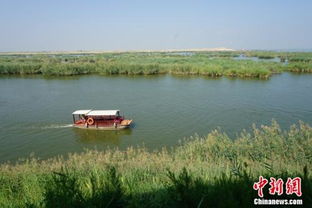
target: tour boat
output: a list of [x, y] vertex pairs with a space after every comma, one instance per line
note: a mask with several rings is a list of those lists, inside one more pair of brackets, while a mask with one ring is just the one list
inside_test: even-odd
[[131, 123], [132, 123], [132, 120], [127, 120], [122, 116], [120, 115], [120, 111], [118, 110], [77, 110], [72, 113], [73, 117], [73, 125], [74, 127], [90, 129], [112, 130], [117, 130], [122, 129], [129, 128]]

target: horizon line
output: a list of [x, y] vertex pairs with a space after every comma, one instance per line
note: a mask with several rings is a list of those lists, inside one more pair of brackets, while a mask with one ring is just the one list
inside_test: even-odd
[[134, 50], [136, 49], [130, 50], [53, 50], [31, 51], [0, 51], [0, 55], [7, 55], [30, 54], [91, 54], [112, 53], [124, 53], [131, 52], [135, 53], [144, 52], [198, 52], [224, 52], [245, 51], [271, 51], [292, 52], [312, 52], [312, 49], [246, 49], [240, 48], [242, 49], [237, 49], [222, 47], [217, 47], [215, 48], [197, 48], [175, 49], [144, 49]]

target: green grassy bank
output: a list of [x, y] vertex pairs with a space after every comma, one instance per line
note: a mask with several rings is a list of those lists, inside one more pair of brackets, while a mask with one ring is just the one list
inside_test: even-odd
[[[297, 53], [254, 51], [237, 51], [235, 52], [142, 52], [87, 54], [50, 54], [16, 55], [0, 55], [0, 74], [41, 74], [47, 76], [61, 76], [91, 74], [112, 75], [116, 75], [120, 74], [127, 75], [142, 75], [165, 74], [200, 75], [214, 77], [219, 77], [223, 76], [234, 77], [263, 78], [268, 78], [273, 74], [285, 71], [294, 72], [312, 72], [312, 53]], [[236, 60], [232, 59], [242, 54], [248, 57], [258, 57], [260, 61], [246, 60]], [[265, 61], [275, 57], [280, 58], [281, 62], [271, 62]]]
[[[196, 136], [184, 141], [174, 149], [150, 152], [142, 148], [130, 148], [125, 151], [115, 150], [108, 150], [104, 152], [90, 151], [83, 153], [70, 155], [68, 159], [57, 158], [41, 161], [30, 159], [14, 164], [1, 164], [0, 169], [0, 207], [251, 207], [258, 193], [252, 189], [253, 182], [258, 181], [259, 174], [268, 177], [281, 177], [286, 181], [287, 177], [294, 177], [298, 176], [302, 178], [302, 197], [304, 205], [308, 208], [312, 203], [312, 178], [311, 174], [312, 156], [312, 129], [309, 125], [302, 123], [290, 127], [289, 131], [282, 131], [277, 123], [273, 121], [271, 126], [254, 127], [252, 132], [243, 132], [234, 140], [230, 138], [223, 132], [216, 130], [203, 137]], [[269, 196], [267, 187], [264, 191], [265, 198], [286, 198], [297, 199], [296, 195]]]

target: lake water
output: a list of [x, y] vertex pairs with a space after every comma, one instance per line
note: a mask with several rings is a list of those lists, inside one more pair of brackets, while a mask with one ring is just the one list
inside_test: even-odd
[[[257, 62], [274, 62], [279, 63], [281, 62], [281, 58], [277, 57], [267, 59], [256, 57], [248, 57], [241, 54], [242, 55], [236, 56], [238, 57], [233, 57], [234, 60], [249, 60]], [[289, 62], [284, 62], [284, 64], [286, 64]]]
[[[243, 129], [251, 130], [251, 124], [270, 124], [272, 119], [276, 119], [285, 130], [292, 124], [301, 120], [312, 125], [312, 74], [299, 75], [295, 74], [283, 73], [272, 77], [268, 80], [250, 80], [222, 78], [218, 79], [211, 79], [202, 77], [168, 76], [111, 77], [107, 76], [83, 76], [64, 78], [20, 77], [0, 77], [0, 163], [9, 160], [14, 161], [21, 157], [28, 157], [31, 153], [40, 158], [46, 158], [57, 155], [65, 155], [70, 152], [79, 152], [87, 148], [94, 148], [101, 150], [110, 147], [116, 147], [124, 149], [130, 146], [145, 146], [152, 150], [165, 146], [173, 146], [178, 144], [181, 139], [195, 134], [206, 135], [213, 129], [219, 127], [233, 137]], [[77, 129], [71, 127], [72, 117], [71, 113], [78, 109], [119, 109], [124, 112], [126, 117], [134, 120], [135, 124], [131, 129], [122, 131], [100, 131]]]

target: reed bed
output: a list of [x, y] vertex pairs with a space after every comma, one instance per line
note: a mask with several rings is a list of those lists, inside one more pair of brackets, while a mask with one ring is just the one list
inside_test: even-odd
[[[190, 52], [178, 53], [174, 52], [132, 53], [89, 54], [83, 54], [80, 56], [76, 56], [68, 54], [58, 55], [13, 55], [5, 55], [0, 56], [0, 74], [15, 74], [19, 75], [30, 74], [40, 74], [46, 76], [65, 76], [91, 74], [110, 75], [145, 75], [168, 74], [197, 75], [215, 77], [228, 76], [226, 77], [257, 78], [266, 79], [275, 73], [279, 73], [284, 71], [295, 72], [311, 72], [312, 58], [312, 53], [298, 53], [274, 52], [252, 51], [238, 51], [236, 52]], [[241, 54], [257, 57], [264, 59], [279, 57], [283, 62], [277, 63], [261, 61], [243, 60], [234, 60], [233, 58]], [[286, 59], [289, 64], [285, 65]]]
[[312, 71], [312, 62], [309, 63], [305, 62], [303, 63], [290, 63], [290, 64], [286, 66], [286, 69], [291, 72], [304, 73], [311, 73]]
[[241, 53], [248, 57], [257, 57], [261, 59], [268, 59], [277, 58], [275, 57], [281, 58], [282, 63], [283, 62], [287, 60], [289, 62], [311, 62], [312, 60], [312, 52], [285, 52], [267, 51], [245, 51]]
[[[16, 164], [1, 164], [0, 169], [0, 207], [212, 207], [251, 207], [257, 192], [252, 190], [252, 185], [260, 175], [267, 177], [279, 177], [283, 178], [300, 176], [302, 180], [303, 203], [308, 207], [312, 202], [312, 179], [310, 175], [312, 162], [312, 128], [308, 125], [301, 122], [297, 125], [292, 125], [288, 131], [282, 131], [274, 120], [270, 126], [253, 127], [253, 132], [243, 131], [236, 139], [230, 138], [224, 133], [219, 130], [212, 131], [205, 137], [195, 136], [181, 141], [180, 145], [171, 149], [164, 149], [157, 151], [149, 151], [143, 148], [136, 148], [130, 147], [125, 151], [113, 149], [102, 152], [91, 150], [78, 154], [70, 154], [67, 160], [59, 157], [41, 161], [34, 158], [21, 160]], [[266, 191], [264, 196], [275, 198], [299, 198], [292, 195], [270, 196]]]

